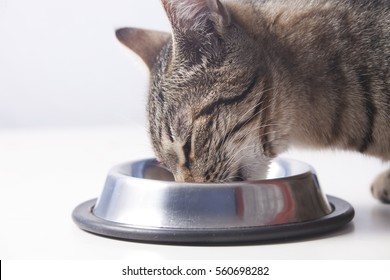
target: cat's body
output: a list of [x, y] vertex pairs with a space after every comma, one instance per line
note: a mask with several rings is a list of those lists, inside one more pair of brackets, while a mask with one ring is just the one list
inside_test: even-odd
[[[164, 7], [172, 24], [173, 37], [160, 33], [136, 29], [122, 29], [117, 32], [118, 38], [142, 57], [151, 70], [151, 85], [148, 108], [151, 137], [157, 157], [165, 163], [178, 181], [218, 182], [259, 179], [264, 175], [271, 159], [292, 145], [319, 148], [329, 148], [353, 150], [380, 158], [385, 161], [390, 160], [390, 1], [340, 0], [302, 0], [298, 1], [278, 0], [183, 0], [162, 0]], [[374, 187], [374, 195], [386, 202], [390, 202], [390, 172], [381, 176]]]

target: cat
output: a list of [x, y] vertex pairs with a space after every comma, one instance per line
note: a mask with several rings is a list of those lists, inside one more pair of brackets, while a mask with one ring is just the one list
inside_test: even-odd
[[[291, 145], [309, 147], [317, 149], [327, 148], [351, 150], [377, 157], [385, 161], [390, 160], [390, 1], [385, 0], [206, 0], [161, 0], [172, 27], [172, 34], [135, 28], [123, 28], [116, 31], [117, 39], [142, 58], [150, 70], [151, 74], [148, 104], [149, 127], [152, 144], [158, 160], [167, 166], [178, 182], [224, 182], [262, 179], [265, 175], [270, 161]], [[384, 203], [390, 203], [390, 170], [379, 176], [372, 186], [373, 195]]]

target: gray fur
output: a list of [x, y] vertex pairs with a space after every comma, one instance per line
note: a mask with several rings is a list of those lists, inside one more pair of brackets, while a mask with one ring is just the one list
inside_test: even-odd
[[[390, 2], [383, 0], [301, 0], [297, 1], [279, 0], [224, 0], [161, 0], [172, 25], [172, 38], [164, 37], [164, 44], [154, 44], [158, 55], [152, 58], [156, 62], [150, 65], [151, 79], [148, 110], [150, 133], [154, 149], [159, 160], [168, 166], [178, 181], [215, 182], [261, 179], [266, 173], [269, 161], [292, 145], [319, 148], [328, 148], [352, 150], [378, 157], [386, 161], [390, 160]], [[377, 197], [389, 192], [390, 178], [373, 192]]]

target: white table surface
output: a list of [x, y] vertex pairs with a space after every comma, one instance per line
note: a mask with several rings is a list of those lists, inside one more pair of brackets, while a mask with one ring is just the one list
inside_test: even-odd
[[329, 235], [304, 241], [295, 241], [281, 244], [213, 247], [154, 245], [122, 241], [96, 236], [80, 230], [72, 221], [71, 214], [74, 208], [82, 202], [98, 196], [101, 192], [107, 171], [115, 164], [133, 159], [148, 157], [152, 155], [146, 129], [140, 126], [113, 127], [4, 130], [0, 131], [0, 259], [118, 259], [133, 258], [138, 260], [145, 259], [329, 259], [390, 259], [390, 206], [381, 204], [371, 197], [369, 189], [370, 183], [377, 173], [389, 166], [375, 159], [349, 153], [337, 152], [290, 151], [286, 156], [308, 162], [316, 168], [323, 191], [346, 200], [354, 206], [356, 215], [352, 223], [341, 230]]

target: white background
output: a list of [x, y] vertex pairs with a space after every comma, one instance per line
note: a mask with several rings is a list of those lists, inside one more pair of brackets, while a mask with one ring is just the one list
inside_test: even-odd
[[152, 156], [145, 124], [145, 102], [148, 74], [146, 68], [128, 51], [115, 40], [114, 31], [117, 27], [130, 26], [170, 30], [159, 1], [114, 0], [51, 1], [47, 0], [0, 0], [0, 259], [120, 259], [129, 258], [150, 261], [154, 259], [390, 259], [390, 206], [378, 204], [370, 195], [369, 187], [375, 175], [388, 166], [378, 160], [344, 152], [318, 152], [293, 150], [286, 156], [308, 162], [316, 169], [324, 192], [347, 200], [355, 207], [356, 215], [353, 222], [342, 230], [326, 236], [307, 240], [268, 245], [203, 247], [154, 245], [113, 240], [92, 235], [80, 230], [71, 219], [72, 210], [80, 203], [99, 195], [109, 168], [118, 163], [132, 159]]
[[144, 122], [145, 118], [144, 110], [148, 72], [141, 62], [116, 40], [114, 33], [116, 28], [131, 26], [138, 26], [152, 29], [169, 30], [169, 26], [158, 0], [139, 1], [129, 0], [115, 0], [111, 1], [101, 0], [53, 0], [0, 0], [0, 127], [21, 127], [85, 125], [126, 124]]

